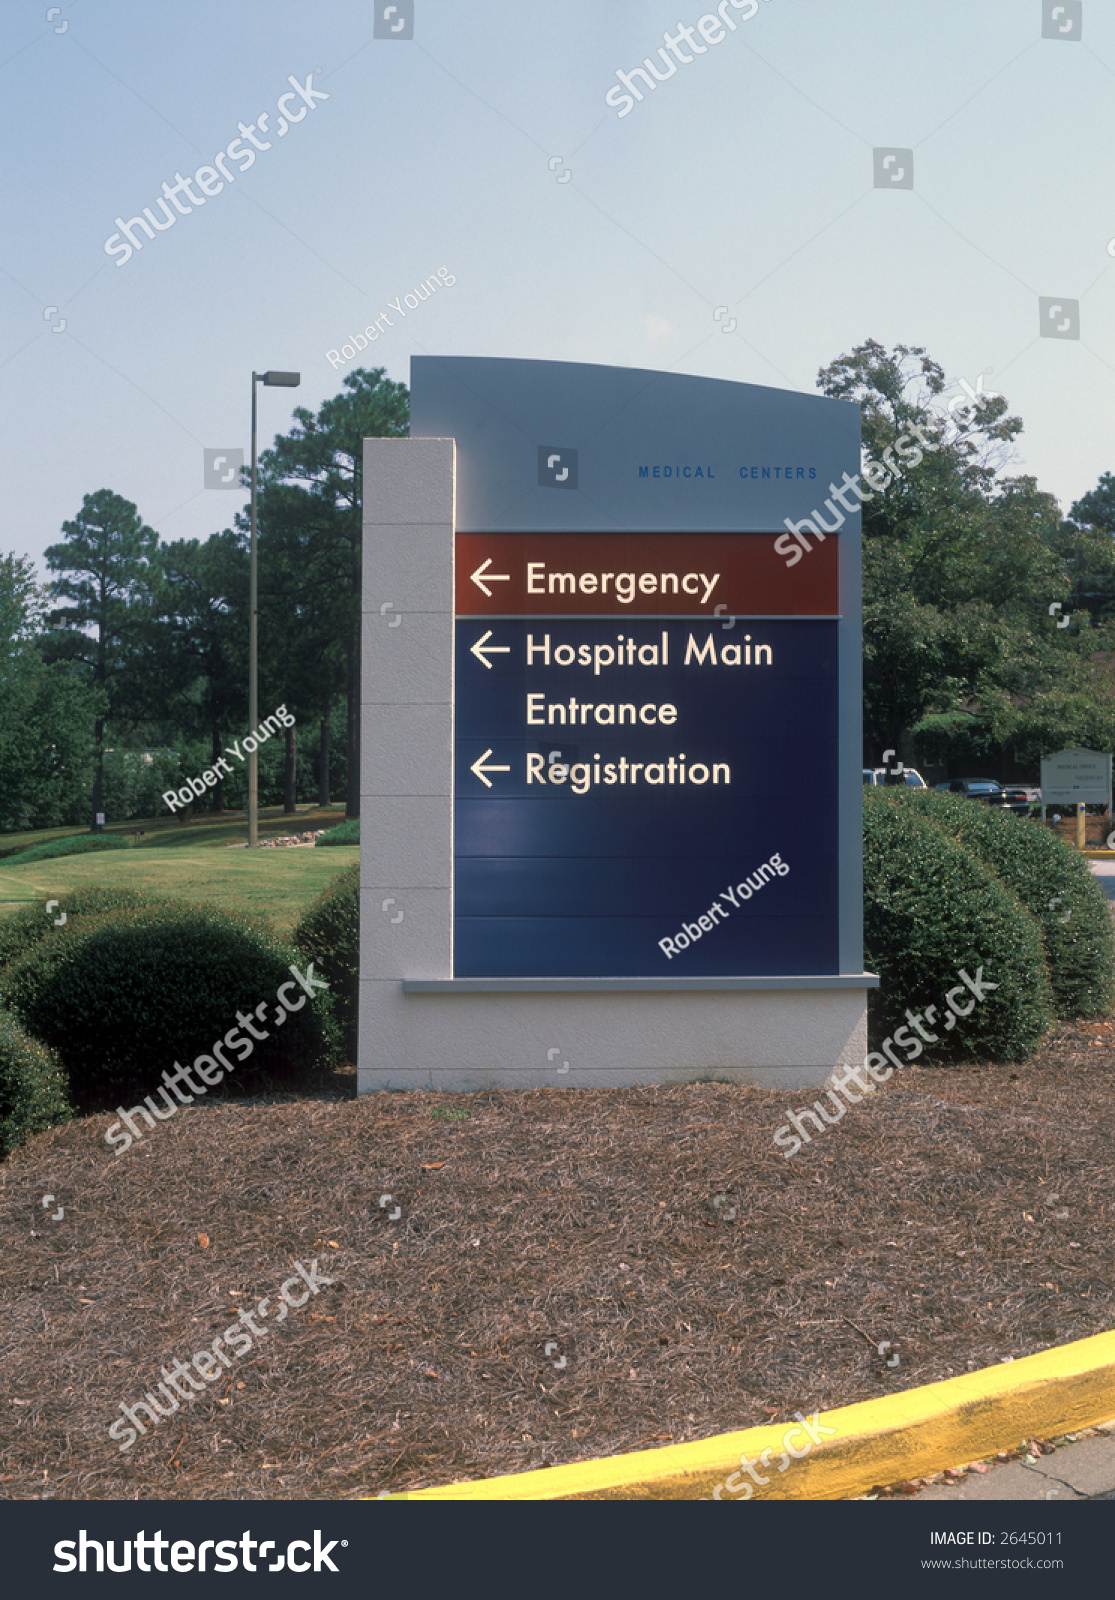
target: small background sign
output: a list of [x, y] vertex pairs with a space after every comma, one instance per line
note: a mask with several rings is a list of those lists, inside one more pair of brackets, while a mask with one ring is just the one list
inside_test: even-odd
[[1112, 755], [1077, 748], [1061, 751], [1042, 758], [1041, 767], [1042, 800], [1044, 805], [1109, 804], [1111, 799]]

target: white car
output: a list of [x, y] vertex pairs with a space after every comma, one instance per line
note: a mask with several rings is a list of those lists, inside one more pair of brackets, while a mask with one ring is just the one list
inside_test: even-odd
[[913, 788], [927, 788], [925, 781], [916, 769], [905, 767], [902, 773], [897, 775], [888, 772], [887, 768], [863, 769], [863, 786], [888, 786], [899, 786], [903, 785]]

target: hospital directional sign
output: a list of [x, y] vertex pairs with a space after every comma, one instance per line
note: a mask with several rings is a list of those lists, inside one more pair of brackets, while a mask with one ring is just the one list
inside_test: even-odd
[[868, 993], [879, 980], [863, 969], [860, 411], [851, 401], [681, 373], [540, 360], [422, 355], [411, 358], [409, 436], [363, 441], [360, 1089], [589, 1088], [710, 1081], [817, 1087], [866, 1046]]
[[790, 569], [776, 551], [773, 533], [457, 533], [455, 546], [454, 970], [458, 977], [696, 977], [837, 972], [837, 543], [832, 540]]

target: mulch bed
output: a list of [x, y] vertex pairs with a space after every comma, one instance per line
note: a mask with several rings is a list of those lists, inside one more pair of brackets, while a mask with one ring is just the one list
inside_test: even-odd
[[[1066, 1028], [1027, 1063], [907, 1069], [789, 1160], [771, 1143], [774, 1128], [817, 1095], [703, 1084], [665, 1088], [349, 1096], [346, 1090], [187, 1107], [118, 1157], [104, 1143], [107, 1114], [44, 1133], [0, 1167], [0, 1497], [249, 1499], [351, 1498], [515, 1471], [703, 1437], [902, 1390], [1115, 1327], [1115, 1113], [1115, 1029], [1095, 1024]], [[265, 1334], [208, 1388], [122, 1454], [106, 1431], [176, 1357], [185, 1361], [313, 1258], [334, 1283]]]

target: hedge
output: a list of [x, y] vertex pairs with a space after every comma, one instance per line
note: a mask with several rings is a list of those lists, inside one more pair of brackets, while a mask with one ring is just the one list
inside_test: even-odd
[[3, 866], [8, 867], [45, 860], [93, 852], [134, 848], [132, 842], [119, 834], [77, 835], [43, 842], [4, 858]]
[[325, 832], [316, 839], [315, 846], [359, 845], [359, 818], [349, 819]]
[[[176, 904], [144, 892], [123, 888], [87, 887], [62, 896], [47, 914], [45, 899], [0, 921], [0, 972], [47, 938], [67, 933], [76, 925], [94, 916], [101, 916], [118, 909], [130, 909], [159, 904]], [[67, 916], [64, 924], [57, 924], [55, 919], [63, 915]]]
[[1036, 919], [1042, 932], [1056, 1013], [1061, 1018], [1108, 1016], [1115, 1001], [1115, 934], [1108, 899], [1088, 867], [1086, 859], [1051, 832], [1026, 818], [958, 796], [930, 791], [883, 791], [889, 803], [914, 807], [974, 853], [1008, 885]]
[[[1053, 1022], [1053, 1000], [1040, 928], [1017, 896], [984, 863], [920, 810], [893, 802], [884, 790], [864, 792], [864, 859], [865, 965], [882, 979], [869, 998], [869, 1038], [872, 1049], [907, 1022], [907, 1009], [924, 1016], [926, 1005], [936, 1006], [935, 1020], [924, 1018], [923, 1027], [938, 1037], [924, 1050], [926, 1059], [993, 1058], [1018, 1060], [1031, 1052]], [[955, 1029], [946, 1028], [946, 994], [960, 985], [969, 999], [960, 970], [995, 986]]]
[[313, 903], [295, 929], [293, 937], [301, 950], [320, 964], [320, 969], [333, 985], [338, 1019], [343, 1030], [345, 1047], [350, 1060], [355, 1063], [357, 1048], [359, 957], [359, 863], [354, 863], [337, 875]]
[[65, 1074], [55, 1054], [30, 1036], [9, 1013], [0, 1011], [0, 1158], [5, 1158], [32, 1134], [69, 1118], [72, 1114], [68, 1100]]
[[[115, 911], [74, 928], [67, 936], [42, 942], [0, 974], [0, 999], [35, 1037], [56, 1050], [70, 1077], [72, 1099], [83, 1106], [115, 1105], [122, 1096], [156, 1095], [162, 1071], [172, 1071], [176, 1061], [186, 1068], [236, 1027], [239, 1042], [225, 1047], [234, 1086], [255, 1086], [312, 1068], [322, 1070], [338, 1059], [340, 1042], [329, 991], [316, 990], [314, 999], [276, 1019], [281, 1008], [276, 999], [279, 986], [291, 982], [286, 1001], [308, 1000], [289, 968], [307, 969], [300, 950], [238, 916], [215, 907], [171, 903]], [[237, 1070], [238, 1051], [250, 1036], [236, 1014], [253, 1014], [259, 1006], [263, 1014], [252, 1019], [263, 1036]]]

